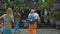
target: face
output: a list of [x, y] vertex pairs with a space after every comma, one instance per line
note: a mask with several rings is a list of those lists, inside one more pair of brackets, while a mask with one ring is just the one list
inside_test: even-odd
[[16, 10], [17, 13], [20, 11]]

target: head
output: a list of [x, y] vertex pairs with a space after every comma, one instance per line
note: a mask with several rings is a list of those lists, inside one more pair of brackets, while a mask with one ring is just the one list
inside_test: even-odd
[[14, 14], [14, 17], [18, 17], [18, 15], [19, 13], [20, 15], [19, 10], [16, 10]]
[[6, 11], [6, 13], [8, 18], [12, 16], [13, 14], [13, 10], [10, 8], [9, 7]]
[[33, 9], [32, 8], [31, 13], [35, 13], [35, 9]]
[[14, 14], [18, 15], [19, 14], [20, 14], [19, 10], [17, 9]]
[[16, 13], [19, 13], [19, 10], [16, 10]]

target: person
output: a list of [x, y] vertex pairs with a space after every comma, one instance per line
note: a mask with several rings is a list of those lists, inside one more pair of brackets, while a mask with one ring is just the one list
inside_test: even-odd
[[46, 25], [48, 21], [48, 18], [47, 20], [48, 13], [47, 9], [44, 9], [44, 21]]
[[28, 24], [29, 24], [27, 20], [22, 21], [24, 22], [24, 28], [28, 28]]
[[27, 20], [29, 12], [30, 12], [28, 8], [27, 8], [23, 10], [22, 9], [21, 17], [21, 21], [23, 25], [22, 26], [22, 27], [27, 28], [28, 26], [28, 21]]
[[13, 34], [12, 29], [12, 25], [14, 22], [13, 10], [10, 8], [8, 8], [6, 12], [6, 14], [2, 15], [0, 18], [1, 19], [3, 19], [3, 34]]
[[0, 32], [2, 32], [2, 29], [3, 21], [4, 20], [0, 19]]
[[32, 9], [28, 16], [29, 28], [29, 34], [36, 34], [37, 23], [40, 21], [40, 18], [38, 14], [36, 12], [35, 14], [35, 9]]
[[19, 27], [21, 15], [17, 9], [14, 15], [15, 21], [15, 29], [14, 27], [15, 31], [19, 31], [20, 27]]

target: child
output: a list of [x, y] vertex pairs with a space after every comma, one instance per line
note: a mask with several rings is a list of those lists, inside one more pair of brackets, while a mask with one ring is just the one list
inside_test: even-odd
[[18, 10], [17, 9], [14, 15], [15, 21], [15, 31], [19, 31], [19, 30], [20, 26], [19, 28], [20, 20], [21, 15], [20, 15]]

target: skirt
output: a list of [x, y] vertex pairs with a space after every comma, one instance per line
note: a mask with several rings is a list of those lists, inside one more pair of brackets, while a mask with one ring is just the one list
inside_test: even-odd
[[10, 24], [4, 24], [3, 29], [3, 34], [13, 34], [11, 26], [12, 28], [12, 25]]
[[3, 34], [13, 34], [12, 29], [12, 28], [3, 27]]

